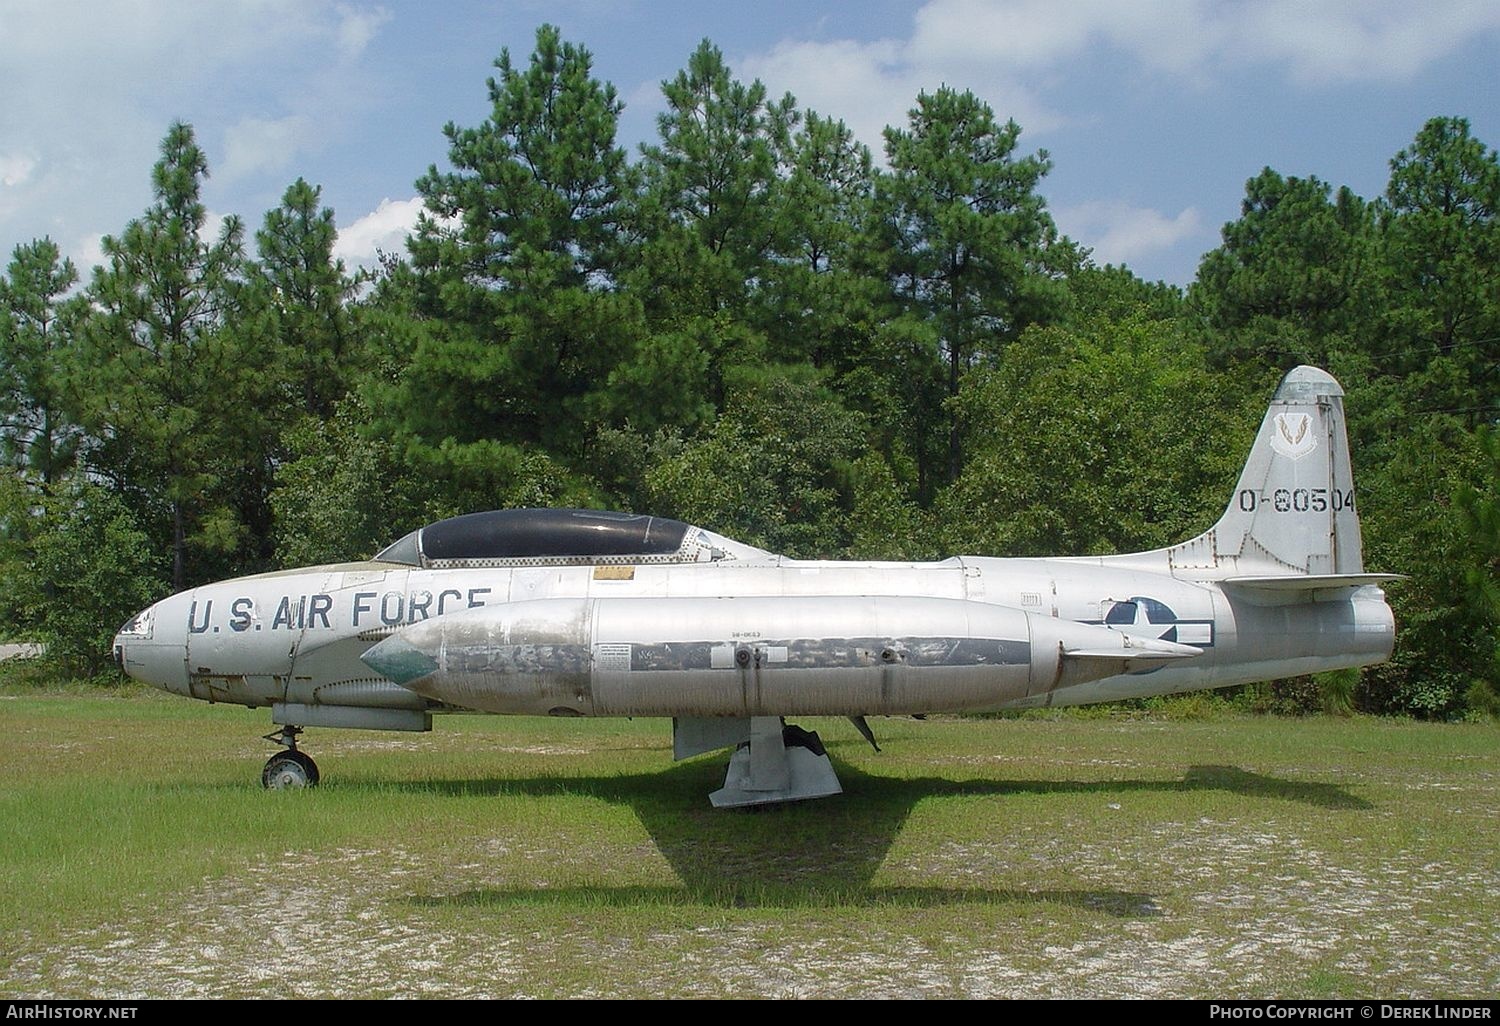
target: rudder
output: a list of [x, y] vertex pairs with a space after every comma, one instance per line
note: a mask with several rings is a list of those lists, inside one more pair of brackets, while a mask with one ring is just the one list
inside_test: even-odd
[[1238, 576], [1347, 575], [1363, 573], [1362, 545], [1343, 408], [1343, 390], [1332, 376], [1317, 368], [1302, 365], [1285, 374], [1268, 408], [1237, 485], [1222, 516], [1208, 532], [1166, 550], [1173, 570], [1215, 569]]

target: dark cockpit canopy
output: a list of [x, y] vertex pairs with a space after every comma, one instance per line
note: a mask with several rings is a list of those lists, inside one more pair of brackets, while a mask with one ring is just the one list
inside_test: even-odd
[[430, 568], [513, 565], [520, 566], [661, 562], [696, 562], [727, 558], [742, 558], [756, 551], [680, 521], [644, 515], [575, 509], [508, 509], [461, 515], [430, 524], [407, 535], [380, 551], [374, 559]]

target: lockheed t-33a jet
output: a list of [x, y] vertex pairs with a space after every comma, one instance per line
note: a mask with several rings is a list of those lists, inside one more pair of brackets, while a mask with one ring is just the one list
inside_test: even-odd
[[140, 612], [115, 637], [115, 658], [136, 679], [202, 701], [270, 707], [280, 746], [262, 772], [267, 787], [315, 785], [319, 770], [296, 740], [306, 726], [429, 731], [434, 713], [468, 711], [526, 715], [672, 717], [675, 758], [734, 748], [715, 806], [752, 805], [837, 795], [841, 786], [816, 734], [785, 723], [785, 716], [849, 716], [873, 744], [866, 717], [1066, 706], [1173, 693], [1379, 663], [1393, 651], [1394, 619], [1379, 585], [1393, 576], [1365, 573], [1339, 384], [1320, 369], [1299, 366], [1282, 379], [1224, 514], [1203, 534], [1168, 548], [1125, 555], [1020, 559], [963, 556], [930, 563], [793, 560], [675, 520], [579, 510], [520, 509], [468, 514], [427, 525], [394, 542], [366, 561], [263, 574], [190, 589]]

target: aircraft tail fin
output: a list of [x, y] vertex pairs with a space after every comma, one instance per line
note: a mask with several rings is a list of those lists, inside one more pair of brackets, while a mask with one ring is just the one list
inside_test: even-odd
[[1165, 550], [1173, 572], [1206, 570], [1242, 579], [1253, 577], [1291, 578], [1301, 576], [1354, 578], [1363, 573], [1362, 543], [1345, 424], [1341, 388], [1332, 376], [1317, 368], [1302, 365], [1285, 374], [1269, 406], [1234, 493], [1218, 522], [1204, 534]]

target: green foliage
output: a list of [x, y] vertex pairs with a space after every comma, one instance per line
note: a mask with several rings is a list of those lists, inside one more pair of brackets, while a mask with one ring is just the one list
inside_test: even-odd
[[1374, 282], [1375, 225], [1368, 204], [1344, 187], [1330, 200], [1331, 186], [1315, 178], [1285, 178], [1268, 167], [1247, 183], [1241, 219], [1223, 226], [1223, 246], [1204, 256], [1191, 297], [1211, 329], [1213, 359], [1222, 367], [1252, 359], [1284, 371], [1299, 364], [1327, 365], [1330, 349], [1353, 344], [1361, 318], [1368, 315]]
[[833, 557], [847, 547], [842, 481], [845, 468], [858, 456], [861, 433], [859, 420], [811, 373], [799, 368], [759, 368], [731, 374], [726, 410], [710, 430], [663, 454], [647, 473], [646, 483], [653, 511], [678, 517], [752, 544], [803, 558]]
[[935, 508], [949, 550], [1013, 556], [1140, 551], [1181, 541], [1209, 527], [1221, 511], [1249, 447], [1250, 404], [1261, 406], [1266, 390], [1239, 412], [1227, 381], [1208, 373], [1201, 353], [1174, 323], [1137, 318], [1096, 322], [1088, 329], [1034, 328], [1009, 347], [994, 369], [973, 372], [954, 404], [970, 457], [958, 482], [941, 496]]
[[695, 323], [684, 330], [655, 332], [639, 339], [633, 353], [610, 372], [606, 389], [594, 400], [600, 422], [610, 425], [618, 424], [645, 434], [670, 427], [689, 431], [711, 420], [715, 411], [709, 399], [712, 361], [709, 348], [721, 334], [691, 330], [703, 326]]
[[[658, 117], [659, 144], [642, 147], [641, 184], [631, 220], [641, 243], [632, 261], [631, 283], [646, 299], [653, 322], [674, 327], [691, 318], [711, 318], [725, 311], [738, 319], [749, 315], [751, 296], [778, 244], [776, 220], [781, 197], [780, 155], [786, 151], [795, 113], [791, 96], [772, 102], [760, 81], [746, 85], [734, 79], [719, 49], [705, 39], [674, 78], [662, 84], [666, 111]], [[733, 354], [730, 363], [745, 362], [740, 354]]]
[[350, 399], [328, 421], [306, 418], [288, 434], [290, 457], [278, 472], [278, 485], [272, 497], [277, 522], [276, 555], [282, 565], [306, 565], [365, 559], [407, 532], [433, 520], [482, 509], [552, 505], [585, 506], [596, 504], [597, 494], [538, 450], [489, 441], [460, 444], [451, 440], [434, 448], [415, 441], [402, 448], [371, 432], [366, 412], [356, 399]]
[[1359, 488], [1368, 567], [1407, 573], [1410, 579], [1388, 588], [1398, 624], [1394, 660], [1366, 671], [1352, 694], [1360, 709], [1444, 718], [1483, 705], [1497, 671], [1495, 615], [1486, 596], [1495, 586], [1494, 482], [1500, 474], [1480, 424], [1495, 417], [1500, 382], [1500, 223], [1500, 162], [1460, 118], [1435, 118], [1393, 159], [1387, 196], [1372, 205], [1314, 179], [1283, 178], [1269, 169], [1248, 184], [1243, 218], [1224, 227], [1224, 246], [1205, 257], [1190, 297], [1218, 364], [1281, 369], [1300, 361], [1321, 362], [1338, 376], [1347, 391], [1351, 448]]
[[598, 505], [598, 492], [591, 482], [571, 473], [557, 461], [537, 448], [488, 439], [465, 445], [446, 440], [436, 447], [414, 442], [404, 453], [411, 477], [426, 493], [423, 521], [485, 509], [546, 506], [587, 507]]
[[28, 639], [45, 644], [47, 662], [67, 673], [85, 676], [97, 674], [110, 665], [112, 637], [122, 623], [167, 592], [168, 559], [140, 528], [128, 507], [108, 489], [74, 480], [43, 502], [30, 540], [31, 560], [23, 565], [0, 563], [5, 591], [19, 597], [20, 628]]
[[1207, 722], [1225, 714], [1224, 704], [1216, 693], [1210, 692], [1194, 692], [1142, 700], [1141, 704], [1154, 715], [1171, 722]]
[[1491, 680], [1475, 679], [1465, 693], [1465, 705], [1470, 717], [1476, 719], [1500, 719], [1500, 694]]
[[422, 522], [422, 510], [409, 506], [408, 486], [398, 453], [389, 442], [361, 434], [365, 413], [353, 398], [326, 420], [306, 417], [287, 433], [288, 458], [278, 470], [276, 487], [271, 496], [276, 525], [275, 561], [292, 567], [364, 559]]
[[1473, 480], [1460, 483], [1453, 494], [1464, 532], [1474, 543], [1470, 562], [1463, 570], [1465, 590], [1464, 597], [1476, 617], [1500, 628], [1500, 430], [1482, 427], [1475, 435], [1478, 466]]
[[1356, 690], [1360, 677], [1360, 671], [1356, 669], [1346, 669], [1314, 675], [1314, 679], [1320, 691], [1321, 697], [1321, 711], [1330, 715], [1348, 716], [1354, 712]]
[[1327, 698], [1322, 675], [1305, 675], [1244, 685], [1236, 698], [1247, 711], [1258, 714], [1281, 716], [1308, 716], [1327, 711]]
[[943, 432], [949, 418], [944, 407], [947, 383], [940, 352], [940, 341], [935, 324], [909, 312], [880, 323], [862, 343], [837, 380], [846, 404], [866, 415], [873, 444], [892, 467], [903, 494], [927, 506], [937, 490], [947, 454], [947, 440]]
[[1500, 158], [1471, 135], [1468, 121], [1460, 118], [1434, 118], [1425, 124], [1412, 145], [1392, 159], [1385, 227], [1388, 251], [1384, 277], [1393, 295], [1384, 315], [1385, 336], [1394, 347], [1386, 365], [1403, 373], [1418, 369], [1437, 355], [1456, 361], [1470, 386], [1464, 406], [1493, 406], [1500, 389]]
[[1068, 321], [1072, 324], [1084, 324], [1096, 321], [1124, 320], [1136, 315], [1149, 320], [1168, 321], [1185, 316], [1185, 302], [1182, 289], [1164, 282], [1145, 282], [1123, 266], [1106, 265], [1102, 267], [1089, 263], [1073, 271], [1067, 278], [1071, 304]]
[[768, 336], [770, 359], [784, 363], [802, 361], [843, 370], [859, 363], [868, 337], [888, 303], [877, 255], [872, 248], [874, 171], [869, 150], [855, 140], [847, 126], [809, 111], [790, 141], [790, 149], [783, 159], [785, 170], [770, 226], [774, 237], [775, 259], [762, 273], [759, 320]]
[[[1059, 277], [1077, 263], [1077, 250], [1059, 238], [1037, 187], [1052, 165], [1045, 151], [1029, 157], [1014, 156], [1021, 129], [1013, 120], [999, 126], [990, 107], [972, 94], [942, 87], [935, 94], [920, 93], [907, 130], [887, 128], [885, 134], [890, 171], [877, 180], [877, 193], [888, 236], [891, 281], [896, 294], [935, 325], [947, 363], [949, 397], [957, 396], [961, 379], [979, 356], [998, 354], [1029, 325], [1054, 320], [1062, 311], [1067, 293]], [[956, 480], [961, 467], [960, 430], [954, 421], [949, 428], [948, 480]]]
[[23, 474], [0, 475], [0, 639], [23, 641], [28, 620], [23, 597], [16, 589], [29, 573], [34, 556], [34, 537], [43, 520], [38, 498], [40, 491], [34, 480]]
[[331, 417], [335, 403], [346, 393], [353, 345], [348, 307], [358, 283], [346, 274], [341, 260], [334, 259], [333, 247], [337, 237], [333, 210], [319, 206], [321, 190], [300, 178], [287, 189], [280, 207], [267, 213], [263, 228], [255, 234], [261, 260], [252, 266], [251, 281], [257, 293], [253, 302], [266, 316], [254, 324], [260, 344], [276, 356], [265, 369], [269, 373], [285, 375], [286, 407], [319, 417]]
[[78, 302], [63, 299], [78, 279], [73, 262], [60, 258], [58, 247], [49, 238], [16, 247], [6, 275], [0, 277], [0, 463], [13, 470], [34, 472], [45, 486], [59, 481], [75, 461], [80, 436], [68, 402], [65, 380], [76, 332], [84, 311]]
[[[586, 432], [583, 415], [597, 406], [595, 394], [641, 336], [639, 305], [633, 298], [605, 288], [617, 225], [624, 154], [613, 142], [620, 107], [613, 88], [592, 78], [589, 51], [562, 41], [555, 27], [542, 26], [528, 67], [517, 68], [506, 50], [496, 62], [500, 77], [489, 81], [491, 116], [476, 128], [445, 127], [453, 172], [430, 170], [417, 184], [428, 208], [411, 243], [415, 274], [404, 291], [391, 291], [386, 300], [401, 302], [400, 312], [424, 322], [403, 369], [370, 402], [397, 433], [426, 450], [452, 452], [454, 446], [498, 442], [538, 443], [550, 451], [577, 457]], [[453, 455], [447, 462], [472, 463], [474, 458]]]
[[905, 500], [889, 463], [878, 452], [865, 452], [848, 466], [846, 476], [849, 499], [847, 557], [860, 559], [909, 560], [940, 558], [930, 516], [913, 503]]
[[1470, 710], [1489, 716], [1500, 716], [1500, 593], [1500, 429], [1480, 429], [1476, 436], [1479, 451], [1477, 472], [1471, 480], [1461, 483], [1454, 492], [1454, 501], [1462, 530], [1469, 540], [1470, 550], [1463, 569], [1463, 600], [1470, 617], [1475, 638], [1474, 665], [1477, 675], [1465, 693], [1465, 703]]
[[1476, 505], [1495, 501], [1497, 474], [1493, 451], [1451, 417], [1413, 416], [1406, 422], [1406, 432], [1383, 451], [1384, 458], [1361, 476], [1367, 565], [1400, 570], [1410, 578], [1389, 587], [1390, 599], [1397, 618], [1397, 643], [1392, 662], [1365, 671], [1363, 702], [1375, 712], [1400, 712], [1429, 717], [1450, 717], [1459, 711], [1473, 679], [1493, 679], [1496, 637], [1494, 616], [1483, 601], [1484, 588], [1473, 585], [1494, 572], [1495, 539], [1477, 531], [1458, 496], [1469, 496]]
[[505, 49], [495, 63], [500, 77], [488, 80], [491, 117], [475, 129], [446, 125], [452, 173], [432, 169], [417, 183], [430, 211], [412, 244], [418, 267], [440, 269], [471, 286], [497, 285], [501, 291], [582, 285], [591, 272], [601, 267], [615, 221], [624, 153], [613, 143], [621, 106], [612, 87], [591, 77], [592, 55], [585, 49], [562, 41], [557, 28], [545, 24], [537, 30], [536, 45], [526, 69], [518, 69]]
[[226, 564], [214, 558], [231, 554], [239, 541], [244, 509], [264, 497], [239, 495], [237, 487], [246, 476], [265, 479], [267, 388], [274, 376], [263, 373], [254, 345], [228, 328], [240, 301], [242, 266], [240, 221], [230, 216], [212, 244], [201, 238], [207, 215], [199, 193], [208, 166], [189, 126], [179, 123], [170, 128], [153, 174], [154, 204], [119, 236], [104, 238], [107, 266], [98, 270], [88, 293], [95, 309], [84, 328], [73, 377], [84, 423], [92, 438], [87, 464], [125, 495], [140, 498], [137, 515], [160, 549], [171, 553], [174, 587], [223, 572]]

